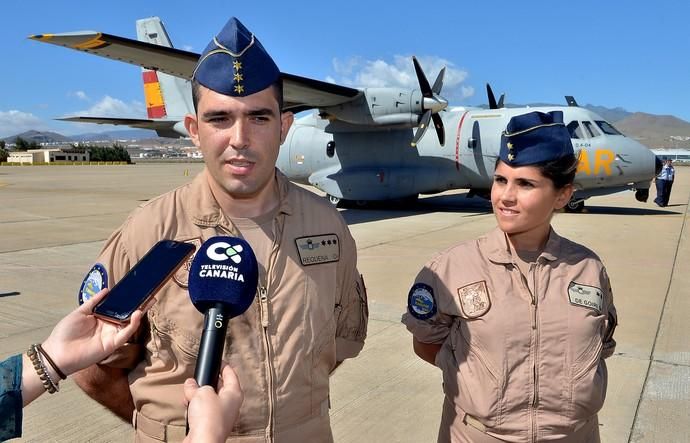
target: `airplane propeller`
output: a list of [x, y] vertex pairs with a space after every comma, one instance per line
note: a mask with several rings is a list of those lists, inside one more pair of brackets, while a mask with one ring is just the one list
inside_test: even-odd
[[505, 94], [501, 94], [501, 95], [497, 104], [493, 91], [489, 83], [487, 83], [486, 86], [489, 105], [489, 109], [499, 109], [504, 107], [504, 104]]
[[443, 146], [445, 142], [445, 132], [443, 122], [441, 116], [437, 114], [448, 106], [448, 101], [439, 95], [443, 85], [443, 80], [445, 73], [445, 67], [440, 71], [434, 83], [433, 87], [431, 87], [417, 59], [413, 56], [413, 63], [423, 97], [422, 107], [425, 111], [420, 120], [418, 129], [411, 142], [411, 146], [414, 148], [424, 135], [432, 118], [439, 142]]

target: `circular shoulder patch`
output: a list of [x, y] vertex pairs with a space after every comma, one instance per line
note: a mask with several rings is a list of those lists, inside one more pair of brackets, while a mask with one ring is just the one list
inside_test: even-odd
[[82, 283], [78, 295], [78, 300], [80, 306], [83, 303], [88, 300], [101, 290], [108, 287], [108, 281], [107, 272], [105, 268], [101, 263], [96, 263], [87, 274]]
[[426, 320], [434, 316], [437, 310], [433, 294], [433, 289], [428, 285], [424, 283], [416, 283], [411, 287], [408, 297], [408, 312], [414, 317], [420, 320]]

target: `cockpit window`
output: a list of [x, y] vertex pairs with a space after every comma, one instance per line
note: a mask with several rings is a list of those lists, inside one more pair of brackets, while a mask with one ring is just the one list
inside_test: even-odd
[[569, 132], [572, 139], [580, 139], [584, 138], [584, 135], [578, 121], [574, 120], [567, 125], [567, 128]]
[[583, 121], [583, 125], [584, 125], [590, 137], [596, 137], [600, 135], [599, 131], [594, 125], [591, 121]]
[[600, 129], [601, 129], [604, 134], [611, 135], [623, 135], [623, 134], [619, 132], [616, 128], [609, 123], [605, 121], [601, 120], [595, 122]]

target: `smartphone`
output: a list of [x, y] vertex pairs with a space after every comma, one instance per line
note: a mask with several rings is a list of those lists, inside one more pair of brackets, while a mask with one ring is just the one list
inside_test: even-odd
[[94, 315], [105, 320], [118, 323], [124, 323], [128, 321], [135, 310], [146, 304], [150, 299], [193, 253], [196, 248], [193, 244], [169, 240], [162, 240], [157, 243], [145, 254], [143, 258], [132, 267], [126, 275], [111, 288], [105, 299], [98, 303], [94, 309]]

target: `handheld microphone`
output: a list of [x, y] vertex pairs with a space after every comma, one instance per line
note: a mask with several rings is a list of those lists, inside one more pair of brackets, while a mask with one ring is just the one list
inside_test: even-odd
[[217, 385], [228, 323], [229, 319], [244, 313], [253, 302], [258, 284], [258, 266], [256, 258], [249, 244], [241, 238], [217, 236], [205, 241], [198, 250], [192, 262], [189, 273], [189, 293], [194, 307], [205, 315], [204, 324], [195, 371], [195, 379], [199, 386], [210, 385], [215, 390]]

